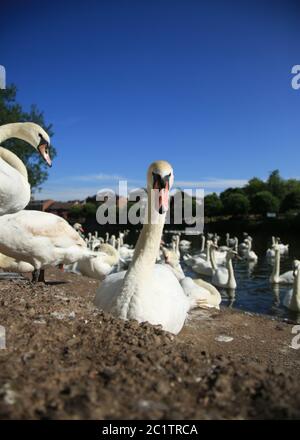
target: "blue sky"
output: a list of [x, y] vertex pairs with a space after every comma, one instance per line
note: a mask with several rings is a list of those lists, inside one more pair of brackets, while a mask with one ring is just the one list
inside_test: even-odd
[[173, 165], [177, 184], [189, 187], [200, 185], [207, 191], [220, 191], [231, 185], [241, 185], [251, 176], [266, 178], [270, 170], [279, 168], [284, 177], [299, 177], [299, 141], [300, 91], [291, 88], [292, 66], [300, 63], [300, 6], [293, 0], [229, 1], [171, 0], [35, 1], [5, 0], [1, 4], [0, 63], [6, 67], [8, 83], [14, 82], [19, 89], [18, 99], [26, 109], [33, 103], [45, 112], [46, 120], [53, 123], [55, 134], [52, 140], [58, 152], [48, 180], [38, 198], [74, 199], [93, 194], [100, 188], [114, 186], [119, 177], [126, 178], [131, 186], [143, 184], [148, 164], [157, 159], [168, 159]]

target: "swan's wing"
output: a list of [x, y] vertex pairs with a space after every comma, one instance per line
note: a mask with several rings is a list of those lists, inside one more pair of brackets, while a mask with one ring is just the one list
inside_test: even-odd
[[287, 284], [293, 284], [294, 282], [294, 278], [293, 271], [288, 271], [288, 272], [281, 274], [280, 277], [281, 282]]
[[112, 312], [112, 310], [116, 302], [118, 297], [120, 294], [123, 283], [123, 281], [126, 271], [121, 271], [123, 272], [114, 273], [107, 276], [96, 291], [96, 295], [94, 300], [94, 304], [101, 309], [108, 312]]
[[16, 170], [12, 167], [8, 165], [5, 161], [0, 158], [0, 215], [8, 214], [18, 212], [26, 207], [30, 200], [30, 186], [23, 176]]
[[15, 217], [10, 219], [18, 228], [20, 232], [29, 237], [33, 238], [45, 238], [51, 241], [51, 244], [56, 247], [63, 248], [74, 246], [78, 246], [86, 248], [86, 243], [75, 230], [64, 219], [53, 214], [39, 211], [22, 211], [15, 215]]
[[148, 321], [153, 324], [160, 324], [164, 329], [176, 334], [179, 332], [184, 324], [188, 311], [190, 308], [190, 301], [185, 294], [179, 282], [171, 270], [166, 265], [156, 264], [154, 267], [153, 275], [145, 293], [140, 299], [142, 303], [142, 308], [141, 312], [143, 319], [138, 320]]

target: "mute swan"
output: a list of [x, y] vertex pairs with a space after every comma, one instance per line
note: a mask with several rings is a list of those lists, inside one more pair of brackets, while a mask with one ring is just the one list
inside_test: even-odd
[[[155, 264], [159, 251], [162, 233], [168, 208], [169, 192], [174, 179], [172, 167], [166, 161], [160, 161], [150, 164], [147, 175], [148, 203], [146, 210], [145, 221], [136, 246], [133, 259], [127, 271], [111, 274], [106, 278], [97, 290], [94, 303], [100, 308], [113, 314], [121, 319], [134, 319], [140, 322], [147, 321], [155, 325], [161, 325], [164, 330], [177, 334], [182, 328], [186, 319], [188, 311], [195, 305], [195, 299], [187, 297], [173, 272], [166, 265]], [[153, 201], [155, 192], [157, 196]]]
[[71, 264], [77, 261], [96, 257], [96, 254], [87, 249], [85, 241], [79, 235], [64, 219], [53, 214], [39, 211], [29, 211], [24, 210], [14, 214], [8, 214], [0, 217], [0, 252], [1, 252], [19, 261], [24, 261], [31, 264], [35, 268], [33, 281], [43, 281], [43, 269], [49, 266], [58, 266], [62, 264]]
[[83, 239], [84, 237], [84, 230], [81, 224], [77, 222], [77, 223], [74, 224], [73, 227]]
[[[22, 161], [12, 152], [0, 146], [0, 215], [17, 212], [25, 208], [30, 200], [30, 186], [28, 182], [28, 176], [26, 168]], [[13, 123], [0, 126], [0, 144], [10, 138], [17, 138], [25, 141], [33, 146], [41, 155], [47, 164], [51, 167], [51, 160], [48, 152], [50, 141], [49, 136], [39, 125], [29, 122], [23, 123]]]
[[247, 239], [244, 241], [248, 243], [248, 249], [246, 249], [244, 253], [243, 258], [250, 262], [257, 262], [258, 258], [254, 251], [252, 249], [252, 240]]
[[181, 250], [185, 250], [190, 248], [191, 246], [191, 242], [187, 240], [180, 240], [179, 243], [179, 247]]
[[291, 310], [296, 312], [300, 312], [300, 268], [299, 264], [300, 264], [299, 260], [295, 260], [294, 263], [294, 278], [293, 289], [290, 290], [286, 295], [283, 301], [284, 306]]
[[280, 250], [280, 255], [288, 255], [289, 251], [289, 244], [285, 245], [281, 243], [280, 244], [280, 239], [279, 237], [275, 238], [276, 237], [272, 236], [272, 247], [267, 249], [266, 254], [267, 257], [270, 258], [275, 258], [275, 246], [278, 246], [279, 252]]
[[82, 274], [91, 278], [102, 280], [112, 271], [114, 266], [118, 264], [119, 258], [118, 252], [110, 245], [105, 243], [99, 246], [99, 252], [97, 252], [97, 257], [93, 258], [81, 260], [70, 266], [65, 267], [65, 270]]
[[192, 270], [197, 273], [202, 275], [211, 276], [212, 274], [212, 267], [210, 259], [210, 249], [213, 244], [212, 244], [211, 240], [207, 240], [207, 250], [206, 259], [200, 258], [202, 257], [197, 257], [192, 260]]
[[275, 259], [275, 260], [272, 273], [270, 277], [270, 283], [275, 284], [293, 284], [294, 282], [294, 276], [293, 271], [289, 271], [284, 273], [280, 275], [280, 250], [278, 246], [279, 245], [274, 245]]
[[211, 255], [212, 273], [212, 282], [215, 286], [220, 287], [231, 289], [236, 289], [237, 285], [235, 278], [234, 271], [232, 263], [232, 259], [236, 254], [236, 252], [232, 250], [229, 250], [226, 255], [226, 267], [217, 266], [214, 257], [214, 250], [212, 246], [210, 254]]
[[221, 296], [217, 289], [211, 284], [201, 279], [193, 279], [189, 277], [186, 277], [181, 267], [177, 254], [165, 248], [163, 250], [166, 264], [170, 265], [172, 268], [185, 293], [189, 297], [193, 297], [198, 299], [198, 307], [203, 308], [215, 308], [219, 309], [219, 306], [221, 302]]

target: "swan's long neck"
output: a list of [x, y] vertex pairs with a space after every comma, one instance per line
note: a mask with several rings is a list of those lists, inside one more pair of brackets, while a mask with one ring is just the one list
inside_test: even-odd
[[206, 236], [202, 235], [202, 241], [201, 248], [201, 252], [204, 252], [205, 248], [205, 237]]
[[215, 253], [214, 253], [215, 251], [213, 246], [211, 244], [208, 249], [208, 252], [210, 257], [210, 261], [212, 268], [213, 271], [216, 271], [217, 270], [217, 266], [215, 258]]
[[227, 287], [230, 288], [234, 288], [236, 287], [236, 283], [234, 271], [232, 262], [232, 258], [230, 258], [227, 260], [228, 278]]
[[21, 160], [13, 153], [9, 150], [6, 149], [2, 147], [0, 147], [0, 158], [6, 162], [9, 165], [15, 169], [28, 181], [28, 175], [27, 170], [25, 166]]
[[275, 251], [275, 258], [273, 270], [272, 275], [272, 280], [275, 281], [277, 280], [280, 275], [280, 252], [277, 248]]
[[294, 280], [293, 289], [293, 293], [291, 301], [292, 310], [299, 311], [300, 311], [300, 270], [298, 267], [297, 273]]
[[[130, 300], [133, 294], [137, 293], [141, 289], [146, 286], [155, 266], [157, 256], [159, 252], [160, 245], [166, 214], [159, 214], [158, 212], [151, 208], [151, 203], [148, 197], [148, 205], [146, 210], [147, 220], [143, 227], [136, 245], [132, 261], [125, 276], [122, 292], [124, 299], [124, 295]], [[148, 195], [151, 190], [148, 189]]]

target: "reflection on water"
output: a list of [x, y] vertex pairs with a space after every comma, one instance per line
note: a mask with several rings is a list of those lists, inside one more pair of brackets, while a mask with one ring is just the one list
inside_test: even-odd
[[[237, 285], [236, 291], [226, 291], [226, 289], [219, 289], [223, 299], [221, 304], [235, 308], [250, 312], [276, 316], [282, 319], [287, 319], [300, 324], [300, 315], [285, 308], [282, 304], [284, 296], [293, 286], [275, 285], [269, 284], [269, 278], [272, 271], [272, 266], [269, 260], [265, 256], [267, 248], [270, 247], [271, 238], [253, 236], [253, 249], [259, 257], [257, 263], [248, 263], [245, 261], [237, 260], [233, 261]], [[290, 237], [281, 238], [284, 243], [290, 243], [290, 255], [281, 259], [281, 273], [285, 272], [292, 269], [292, 263], [295, 258], [300, 258], [300, 238]], [[199, 252], [200, 246], [200, 237], [185, 237], [192, 242], [191, 254]], [[184, 269], [189, 276], [194, 277], [199, 276], [183, 263]], [[208, 277], [203, 277], [205, 280], [210, 281]]]

